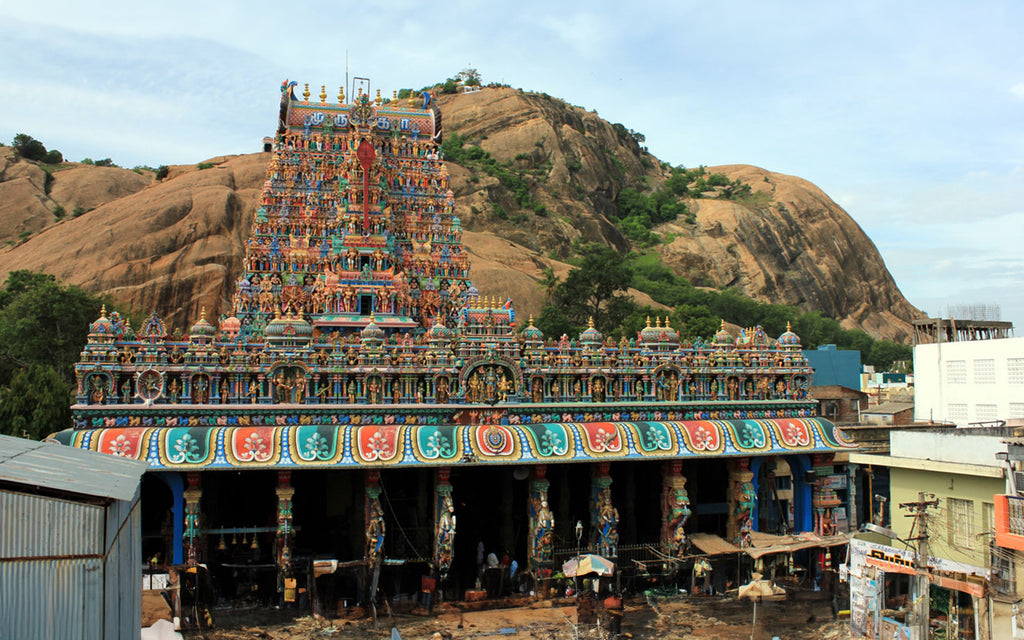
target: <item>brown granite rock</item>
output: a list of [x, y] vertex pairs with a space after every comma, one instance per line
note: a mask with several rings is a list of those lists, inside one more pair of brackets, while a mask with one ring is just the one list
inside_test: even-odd
[[[139, 319], [155, 309], [173, 325], [185, 331], [205, 306], [211, 319], [228, 310], [269, 153], [211, 158], [212, 168], [201, 170], [195, 165], [174, 166], [163, 182], [128, 170], [68, 164], [69, 168], [55, 172], [49, 195], [45, 193], [45, 174], [37, 164], [15, 158], [11, 149], [0, 149], [0, 237], [9, 244], [0, 251], [0, 279], [11, 270], [25, 268], [53, 273], [63, 281], [115, 296]], [[545, 299], [538, 283], [548, 265], [563, 277], [570, 265], [558, 260], [576, 240], [600, 242], [628, 251], [632, 244], [610, 223], [616, 196], [624, 186], [658, 185], [669, 174], [621, 125], [613, 126], [593, 113], [544, 95], [500, 88], [440, 98], [446, 133], [456, 132], [485, 151], [527, 186], [530, 202], [524, 208], [510, 188], [475, 163], [449, 164], [476, 285], [484, 296], [512, 297], [522, 318], [538, 313]], [[804, 180], [743, 165], [712, 168], [768, 194], [745, 204], [705, 197], [688, 203], [697, 215], [696, 225], [678, 220], [655, 229], [672, 240], [655, 248], [673, 271], [703, 285], [736, 287], [753, 298], [815, 309], [878, 337], [901, 339], [908, 334], [908, 321], [919, 313], [903, 298], [872, 242], [846, 213], [814, 185]], [[58, 222], [51, 211], [59, 203], [69, 214]], [[93, 209], [70, 220], [74, 208]], [[634, 291], [637, 301], [651, 303], [649, 297]], [[18, 235], [28, 231], [31, 237], [19, 244]]]

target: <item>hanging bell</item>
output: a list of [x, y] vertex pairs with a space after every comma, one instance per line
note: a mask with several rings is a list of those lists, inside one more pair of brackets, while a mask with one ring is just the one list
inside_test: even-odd
[[255, 533], [254, 532], [252, 539], [251, 547], [250, 545], [251, 550], [256, 551], [258, 552], [260, 548], [259, 546], [257, 537]]
[[217, 549], [220, 551], [225, 551], [227, 547], [225, 541], [224, 536], [222, 533], [220, 536], [219, 544], [218, 542]]
[[233, 533], [232, 536], [231, 545], [236, 547], [237, 543], [237, 533]]

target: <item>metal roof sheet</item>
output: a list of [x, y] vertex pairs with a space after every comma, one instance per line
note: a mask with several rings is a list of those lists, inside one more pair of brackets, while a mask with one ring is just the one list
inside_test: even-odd
[[147, 463], [65, 446], [55, 443], [40, 442], [8, 436], [0, 436], [0, 482], [37, 486], [91, 496], [127, 500], [134, 496]]

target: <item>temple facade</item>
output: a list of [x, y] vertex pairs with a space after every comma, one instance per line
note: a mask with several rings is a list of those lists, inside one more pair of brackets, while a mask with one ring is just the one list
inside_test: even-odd
[[[812, 373], [791, 330], [774, 339], [755, 326], [734, 337], [723, 328], [709, 340], [683, 341], [667, 320], [652, 320], [635, 338], [609, 339], [591, 326], [577, 336], [543, 336], [531, 321], [518, 322], [510, 301], [483, 295], [473, 286], [447, 170], [440, 153], [441, 114], [428, 95], [386, 101], [365, 91], [330, 104], [323, 89], [316, 101], [287, 81], [282, 87], [279, 127], [229, 314], [212, 323], [204, 313], [186, 334], [174, 334], [155, 312], [137, 328], [106, 310], [93, 324], [79, 364], [73, 427], [54, 436], [65, 444], [149, 462], [143, 489], [144, 544], [174, 564], [206, 563], [226, 595], [239, 586], [239, 572], [269, 567], [281, 592], [305, 568], [298, 558], [327, 558], [367, 568], [373, 594], [383, 566], [406, 565], [466, 587], [479, 575], [480, 549], [510, 555], [533, 578], [545, 577], [556, 565], [555, 547], [576, 545], [615, 558], [621, 548], [647, 545], [669, 556], [684, 556], [690, 531], [715, 533], [743, 546], [762, 527], [832, 533], [832, 509], [839, 505], [827, 482], [834, 454], [850, 447], [832, 423], [814, 416], [816, 403], [806, 396]], [[782, 468], [793, 478], [785, 509], [760, 510], [758, 496]]]

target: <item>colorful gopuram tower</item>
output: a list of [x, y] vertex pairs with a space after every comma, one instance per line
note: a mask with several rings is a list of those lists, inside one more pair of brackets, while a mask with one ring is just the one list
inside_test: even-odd
[[440, 157], [441, 117], [428, 96], [384, 103], [378, 93], [375, 99], [361, 92], [348, 104], [340, 91], [337, 103], [329, 103], [322, 88], [319, 102], [311, 101], [307, 85], [301, 101], [293, 93], [294, 82], [282, 85], [279, 129], [244, 260], [244, 274], [238, 279], [233, 308], [245, 335], [261, 335], [277, 314], [303, 316], [318, 335], [360, 329], [373, 322], [384, 331], [429, 328], [437, 318], [453, 327], [469, 296], [468, 261], [462, 247], [459, 219], [453, 215], [454, 203], [447, 170]]

